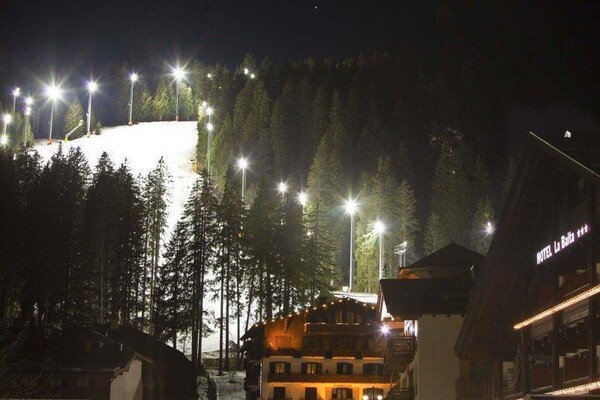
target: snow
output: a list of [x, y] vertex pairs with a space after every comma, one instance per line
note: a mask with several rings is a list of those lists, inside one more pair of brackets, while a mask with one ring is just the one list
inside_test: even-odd
[[[197, 141], [197, 124], [194, 120], [189, 122], [151, 122], [141, 123], [131, 126], [121, 126], [104, 128], [101, 134], [77, 139], [62, 143], [65, 154], [71, 148], [79, 147], [85, 155], [92, 171], [103, 151], [107, 153], [117, 168], [125, 159], [135, 177], [139, 174], [145, 176], [155, 167], [162, 156], [172, 178], [168, 210], [167, 229], [164, 237], [167, 242], [171, 232], [182, 213], [197, 175], [193, 170], [193, 161], [195, 157], [195, 149]], [[48, 146], [46, 140], [36, 142], [35, 148], [43, 159], [48, 160], [58, 150], [59, 140]], [[203, 339], [203, 351], [213, 351], [219, 349], [219, 335], [218, 331]], [[204, 303], [218, 316], [219, 310], [218, 301], [211, 300], [208, 293]], [[235, 320], [231, 319], [230, 332], [236, 332]]]
[[[126, 160], [135, 176], [139, 174], [146, 175], [155, 168], [160, 158], [163, 157], [173, 180], [168, 212], [168, 233], [174, 227], [182, 212], [189, 195], [191, 188], [197, 177], [193, 170], [193, 161], [195, 157], [195, 148], [197, 140], [197, 125], [195, 121], [188, 122], [153, 122], [141, 123], [131, 126], [121, 126], [104, 128], [101, 135], [94, 135], [90, 137], [85, 137], [62, 143], [65, 152], [72, 147], [79, 147], [85, 155], [92, 170], [103, 152], [107, 152], [116, 167]], [[44, 159], [48, 160], [57, 150], [59, 145], [56, 140], [51, 146], [44, 140], [37, 143], [35, 148]]]
[[234, 372], [231, 380], [230, 375], [226, 370], [224, 375], [219, 376], [215, 370], [209, 370], [208, 373], [214, 380], [216, 384], [218, 394], [217, 399], [238, 400], [245, 400], [244, 382], [245, 372], [239, 371]]

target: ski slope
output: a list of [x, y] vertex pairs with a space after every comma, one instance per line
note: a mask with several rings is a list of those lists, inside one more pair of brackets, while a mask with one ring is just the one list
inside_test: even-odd
[[[121, 126], [104, 128], [101, 135], [81, 138], [62, 143], [63, 151], [67, 153], [70, 148], [79, 147], [85, 155], [92, 171], [103, 151], [107, 153], [117, 169], [125, 160], [135, 176], [139, 174], [143, 176], [156, 167], [159, 159], [163, 157], [172, 179], [169, 190], [167, 228], [164, 238], [164, 243], [169, 239], [171, 232], [182, 213], [197, 175], [193, 170], [193, 163], [197, 137], [197, 125], [195, 121], [189, 122], [153, 122], [141, 123], [131, 126]], [[48, 146], [46, 139], [36, 142], [35, 148], [43, 159], [48, 160], [59, 149], [59, 140]], [[203, 339], [203, 352], [218, 350], [219, 345], [219, 336], [217, 332]], [[218, 301], [208, 300], [208, 294], [205, 303], [218, 316], [219, 310]], [[233, 333], [236, 329], [233, 323], [230, 328]], [[185, 346], [189, 352], [189, 345]]]
[[[141, 123], [131, 126], [121, 126], [104, 128], [101, 135], [94, 135], [90, 137], [84, 137], [66, 142], [61, 142], [65, 153], [72, 147], [79, 147], [85, 155], [92, 171], [103, 151], [107, 153], [117, 169], [125, 160], [136, 177], [139, 173], [143, 176], [156, 167], [159, 159], [163, 157], [172, 179], [169, 198], [167, 230], [169, 234], [182, 213], [184, 205], [188, 198], [192, 186], [197, 176], [194, 172], [192, 161], [195, 157], [194, 153], [197, 139], [196, 121], [189, 122], [153, 122]], [[38, 142], [35, 147], [44, 160], [48, 160], [57, 150], [60, 143], [57, 141], [50, 145], [44, 140]]]

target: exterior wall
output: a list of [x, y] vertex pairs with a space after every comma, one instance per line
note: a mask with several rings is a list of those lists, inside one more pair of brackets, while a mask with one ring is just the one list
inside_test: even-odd
[[426, 315], [418, 319], [418, 347], [415, 358], [409, 367], [413, 372], [415, 379], [415, 400], [428, 400], [455, 399], [455, 383], [459, 376], [459, 360], [454, 351], [454, 346], [463, 322], [463, 317], [456, 315], [447, 316], [443, 315], [434, 316]]
[[141, 400], [143, 395], [142, 372], [142, 361], [136, 358], [130, 365], [129, 370], [118, 376], [113, 380], [110, 389], [110, 399], [127, 400]]
[[[380, 383], [368, 383], [372, 375], [364, 376], [365, 382], [356, 382], [363, 373], [363, 364], [374, 363], [383, 364], [383, 357], [366, 357], [362, 359], [335, 357], [331, 359], [326, 359], [322, 357], [303, 357], [299, 358], [285, 357], [266, 357], [261, 360], [261, 379], [260, 398], [264, 400], [274, 398], [274, 387], [286, 387], [286, 399], [304, 399], [305, 395], [305, 388], [316, 387], [318, 399], [331, 400], [333, 388], [349, 388], [353, 390], [353, 399], [362, 399], [363, 394], [370, 394], [372, 388], [383, 390], [384, 394], [388, 392], [391, 386], [391, 382], [382, 383], [382, 381], [387, 379], [378, 379]], [[290, 374], [301, 375], [301, 364], [307, 362], [316, 362], [322, 364], [322, 375], [318, 375], [316, 379], [321, 376], [325, 379], [327, 375], [333, 375], [337, 374], [337, 363], [349, 363], [353, 365], [353, 374], [344, 376], [351, 382], [340, 381], [339, 383], [307, 382], [268, 382], [269, 366], [271, 362], [284, 362], [291, 363]], [[386, 375], [379, 375], [378, 377], [384, 378]], [[315, 377], [311, 375], [309, 378]]]

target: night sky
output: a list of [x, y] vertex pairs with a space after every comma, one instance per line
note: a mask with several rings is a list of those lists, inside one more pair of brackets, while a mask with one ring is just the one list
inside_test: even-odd
[[384, 50], [394, 53], [410, 51], [429, 59], [432, 65], [479, 54], [503, 59], [527, 85], [534, 85], [527, 91], [539, 93], [540, 99], [550, 96], [594, 114], [599, 109], [600, 25], [600, 1], [576, 2], [541, 1], [537, 2], [473, 1], [469, 2], [357, 0], [279, 0], [275, 1], [183, 0], [158, 1], [154, 0], [60, 0], [50, 1], [0, 0], [0, 83], [7, 93], [14, 84], [47, 75], [52, 69], [85, 75], [101, 69], [108, 62], [139, 62], [149, 57], [171, 62], [177, 59], [184, 61], [193, 57], [208, 63], [221, 63], [233, 68], [239, 64], [246, 53], [254, 53], [260, 61], [265, 55], [275, 61], [313, 56], [338, 58]]

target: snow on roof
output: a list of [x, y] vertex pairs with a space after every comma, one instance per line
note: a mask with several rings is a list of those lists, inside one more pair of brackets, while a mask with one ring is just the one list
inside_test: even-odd
[[378, 297], [376, 293], [352, 292], [336, 291], [330, 292], [334, 297], [339, 298], [347, 298], [351, 299], [365, 303], [372, 304], [376, 304]]

